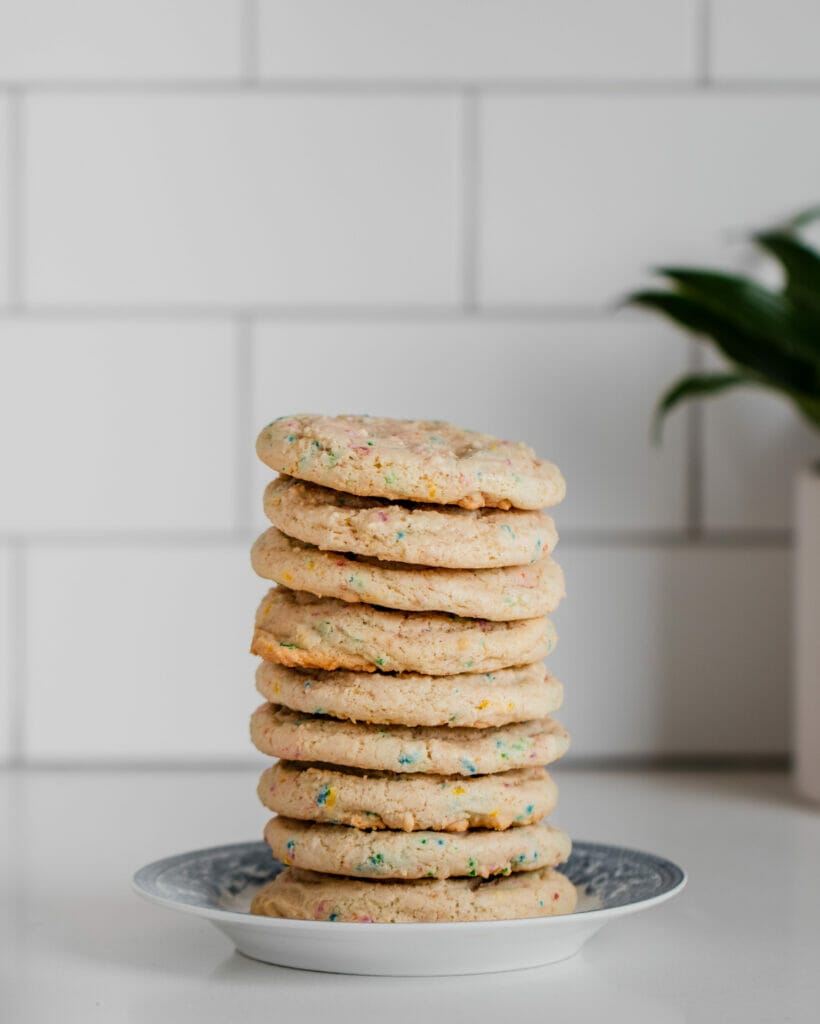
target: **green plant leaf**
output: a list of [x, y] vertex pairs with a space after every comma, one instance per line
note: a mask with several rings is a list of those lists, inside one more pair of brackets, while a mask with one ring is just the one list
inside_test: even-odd
[[790, 397], [800, 413], [814, 428], [820, 430], [820, 397], [810, 398], [800, 395], [790, 395]]
[[660, 312], [679, 325], [709, 338], [731, 362], [750, 371], [752, 376], [761, 377], [784, 390], [802, 392], [811, 397], [816, 391], [811, 364], [799, 360], [771, 345], [768, 341], [740, 329], [737, 324], [691, 296], [667, 291], [644, 290], [628, 296], [626, 302]]
[[714, 345], [732, 365], [725, 373], [693, 374], [679, 380], [663, 395], [654, 416], [654, 431], [656, 435], [667, 412], [687, 399], [715, 394], [740, 385], [754, 385], [779, 392], [794, 404], [804, 419], [820, 431], [820, 249], [805, 243], [800, 236], [803, 228], [820, 218], [820, 204], [752, 236], [757, 245], [780, 262], [784, 272], [784, 284], [775, 290], [739, 274], [712, 269], [677, 267], [662, 268], [657, 272], [666, 277], [670, 286], [638, 291], [627, 297], [625, 303], [652, 310]]
[[[820, 254], [787, 232], [772, 231], [755, 235], [755, 241], [780, 262], [786, 277], [785, 292], [795, 304], [810, 313], [820, 321]], [[820, 337], [816, 342], [820, 349]]]
[[660, 441], [663, 421], [666, 415], [681, 402], [691, 398], [715, 395], [733, 387], [758, 383], [755, 379], [746, 375], [730, 373], [715, 373], [713, 374], [692, 374], [680, 379], [665, 392], [658, 403], [653, 417], [652, 434], [655, 442]]
[[766, 288], [754, 281], [740, 276], [720, 272], [674, 268], [660, 268], [658, 272], [676, 283], [681, 293], [690, 297], [735, 326], [740, 331], [757, 340], [759, 348], [764, 347], [795, 358], [795, 372], [798, 372], [798, 362], [805, 362], [803, 389], [812, 390], [820, 383], [820, 317], [795, 305], [790, 298]]
[[790, 217], [784, 224], [784, 228], [791, 231], [798, 230], [815, 221], [820, 219], [820, 204], [810, 207]]

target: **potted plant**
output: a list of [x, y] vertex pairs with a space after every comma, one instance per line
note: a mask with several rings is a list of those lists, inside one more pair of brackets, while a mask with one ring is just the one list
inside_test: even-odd
[[[684, 400], [718, 394], [744, 385], [778, 391], [820, 433], [820, 252], [806, 241], [802, 229], [820, 215], [819, 207], [799, 215], [783, 225], [753, 235], [753, 244], [778, 262], [783, 272], [780, 288], [769, 288], [747, 276], [704, 269], [671, 267], [659, 268], [657, 274], [664, 279], [664, 286], [635, 292], [626, 299], [629, 304], [656, 311], [714, 346], [730, 364], [725, 371], [690, 374], [675, 382], [659, 400], [654, 424], [657, 437], [664, 417]], [[820, 803], [820, 463], [806, 469], [797, 480], [794, 566], [795, 682], [793, 705], [793, 748], [796, 785], [802, 794]]]

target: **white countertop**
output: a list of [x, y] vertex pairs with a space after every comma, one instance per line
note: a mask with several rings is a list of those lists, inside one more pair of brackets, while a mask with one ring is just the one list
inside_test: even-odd
[[465, 978], [405, 979], [320, 975], [263, 965], [237, 956], [225, 938], [206, 922], [141, 902], [130, 890], [130, 874], [145, 862], [174, 852], [259, 836], [266, 813], [255, 803], [255, 770], [97, 771], [10, 771], [0, 775], [0, 812], [6, 828], [0, 839], [0, 1022], [18, 1024], [109, 1022], [289, 1024], [382, 1020], [397, 1024], [427, 1020], [512, 1021], [525, 1012], [549, 1021], [705, 1022], [813, 1022], [820, 1019], [820, 812], [795, 800], [784, 775], [603, 772], [557, 769], [562, 794], [556, 820], [577, 837], [646, 848], [680, 862], [691, 876], [687, 890], [672, 903], [610, 924], [573, 960], [537, 970]]

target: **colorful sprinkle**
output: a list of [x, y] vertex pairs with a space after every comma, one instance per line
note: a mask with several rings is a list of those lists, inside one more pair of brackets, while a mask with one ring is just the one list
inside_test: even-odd
[[320, 788], [316, 798], [316, 803], [321, 806], [325, 806], [329, 808], [334, 806], [336, 799], [336, 793], [333, 787], [332, 787], [327, 784], [323, 784]]

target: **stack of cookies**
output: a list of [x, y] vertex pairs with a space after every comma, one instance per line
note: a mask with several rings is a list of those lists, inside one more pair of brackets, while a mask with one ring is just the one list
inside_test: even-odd
[[555, 870], [570, 854], [570, 838], [544, 820], [556, 806], [557, 790], [544, 766], [565, 754], [569, 735], [551, 715], [562, 703], [562, 688], [541, 663], [557, 641], [547, 614], [556, 608], [564, 593], [563, 573], [550, 556], [558, 535], [543, 507], [558, 504], [566, 488], [557, 467], [536, 458], [530, 448], [438, 422], [413, 422], [369, 417], [296, 415], [275, 420], [258, 436], [257, 453], [279, 476], [265, 490], [264, 509], [273, 525], [254, 544], [251, 564], [259, 575], [276, 583], [259, 605], [251, 650], [262, 658], [255, 681], [266, 702], [252, 715], [251, 735], [257, 749], [280, 760], [264, 771], [257, 789], [263, 804], [276, 813], [265, 828], [265, 839], [286, 868], [254, 897], [253, 913], [315, 920], [392, 922], [500, 919], [572, 912], [577, 894], [568, 879]]

